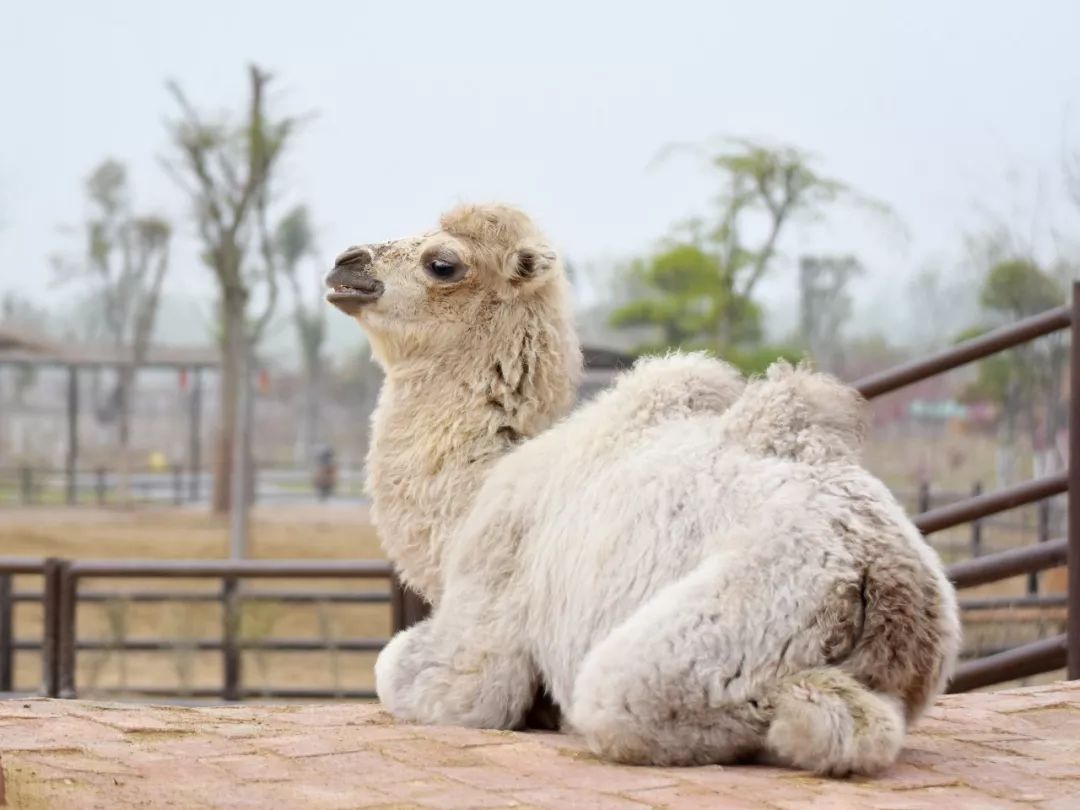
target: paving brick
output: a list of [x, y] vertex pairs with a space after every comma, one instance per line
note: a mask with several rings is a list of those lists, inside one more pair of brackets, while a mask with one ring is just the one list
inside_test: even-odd
[[476, 750], [448, 744], [441, 741], [421, 737], [411, 740], [386, 742], [379, 745], [379, 750], [387, 756], [406, 763], [423, 765], [429, 768], [474, 766], [484, 764], [484, 759]]
[[651, 807], [676, 807], [680, 810], [711, 810], [718, 807], [745, 808], [769, 808], [769, 805], [753, 800], [752, 796], [736, 798], [723, 798], [714, 791], [691, 784], [677, 784], [669, 787], [627, 792], [623, 794], [626, 798], [641, 802]]
[[1033, 689], [943, 698], [911, 736], [897, 766], [876, 779], [829, 780], [796, 771], [769, 767], [632, 768], [601, 762], [575, 736], [544, 733], [516, 733], [397, 725], [376, 705], [257, 705], [186, 708], [40, 700], [0, 702], [0, 771], [8, 808], [255, 808], [298, 807], [328, 810], [343, 808], [595, 808], [617, 810], [652, 808], [876, 808], [881, 810], [1046, 808], [1052, 810], [1080, 807], [1080, 684], [1060, 683]]
[[424, 807], [451, 808], [494, 807], [511, 807], [517, 803], [514, 799], [504, 794], [484, 790], [442, 777], [390, 784], [379, 788], [388, 798], [391, 803]]
[[[531, 791], [515, 792], [512, 797], [520, 802], [547, 810], [645, 810], [651, 806], [634, 799], [586, 790], [575, 790], [564, 788], [548, 787]], [[713, 807], [723, 807], [723, 804], [714, 804]]]

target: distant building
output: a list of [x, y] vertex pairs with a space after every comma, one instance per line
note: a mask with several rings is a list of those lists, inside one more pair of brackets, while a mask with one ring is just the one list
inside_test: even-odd
[[615, 350], [591, 346], [583, 346], [582, 350], [584, 359], [584, 373], [581, 385], [579, 389], [579, 402], [589, 400], [598, 392], [608, 387], [619, 372], [632, 366], [635, 357]]

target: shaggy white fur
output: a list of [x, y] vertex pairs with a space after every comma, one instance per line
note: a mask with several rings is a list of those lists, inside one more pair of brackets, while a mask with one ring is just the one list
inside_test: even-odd
[[485, 471], [478, 491], [440, 543], [434, 616], [393, 638], [375, 665], [379, 698], [397, 717], [416, 722], [507, 728], [519, 727], [541, 683], [596, 753], [622, 762], [683, 765], [763, 759], [831, 774], [874, 773], [896, 760], [905, 728], [943, 688], [956, 656], [960, 634], [954, 595], [939, 561], [884, 486], [856, 463], [865, 426], [859, 395], [828, 377], [780, 364], [749, 385], [728, 365], [696, 354], [641, 361], [604, 394], [549, 429], [513, 447]]

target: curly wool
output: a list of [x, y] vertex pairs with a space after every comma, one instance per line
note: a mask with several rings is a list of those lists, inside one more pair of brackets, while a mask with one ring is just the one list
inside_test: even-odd
[[396, 637], [380, 657], [376, 672], [380, 698], [397, 715], [414, 721], [510, 728], [520, 723], [538, 683], [542, 682], [595, 752], [618, 761], [670, 765], [732, 762], [755, 756], [829, 774], [874, 773], [896, 760], [905, 728], [943, 688], [956, 657], [960, 634], [954, 595], [937, 558], [884, 486], [855, 462], [864, 431], [863, 404], [858, 395], [826, 376], [780, 364], [745, 388], [733, 368], [699, 355], [675, 355], [640, 363], [603, 396], [509, 454], [492, 468], [447, 557], [443, 599], [431, 619]]

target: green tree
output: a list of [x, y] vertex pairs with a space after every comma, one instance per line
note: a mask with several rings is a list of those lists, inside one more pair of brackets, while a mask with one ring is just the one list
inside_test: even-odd
[[[1068, 358], [1068, 349], [1063, 334], [1057, 333], [983, 360], [978, 364], [978, 376], [965, 393], [968, 400], [989, 400], [1000, 408], [999, 428], [1002, 451], [999, 457], [999, 477], [1005, 485], [1015, 478], [1016, 445], [1021, 433], [1026, 433], [1035, 448], [1042, 448], [1042, 458], [1037, 460], [1044, 472], [1059, 467], [1064, 463], [1057, 453], [1052, 440], [1066, 423], [1067, 411], [1061, 397], [1063, 379]], [[988, 269], [981, 285], [979, 297], [980, 305], [996, 321], [1015, 321], [1061, 305], [1065, 298], [1064, 285], [1054, 274], [1045, 270], [1033, 260], [1022, 258], [998, 261]], [[967, 331], [962, 337], [971, 337], [984, 332], [985, 327]]]
[[775, 264], [780, 239], [793, 221], [816, 218], [826, 206], [845, 198], [884, 212], [884, 207], [860, 196], [839, 181], [817, 173], [808, 154], [789, 146], [769, 147], [749, 140], [725, 140], [723, 150], [710, 155], [704, 146], [675, 145], [662, 152], [662, 159], [675, 152], [691, 151], [706, 157], [709, 167], [718, 174], [720, 190], [714, 199], [711, 214], [682, 224], [656, 254], [631, 264], [627, 281], [639, 292], [635, 298], [616, 310], [612, 317], [613, 326], [653, 326], [661, 335], [661, 346], [651, 345], [642, 348], [701, 346], [733, 359], [761, 339], [761, 311], [754, 298], [758, 285]]

